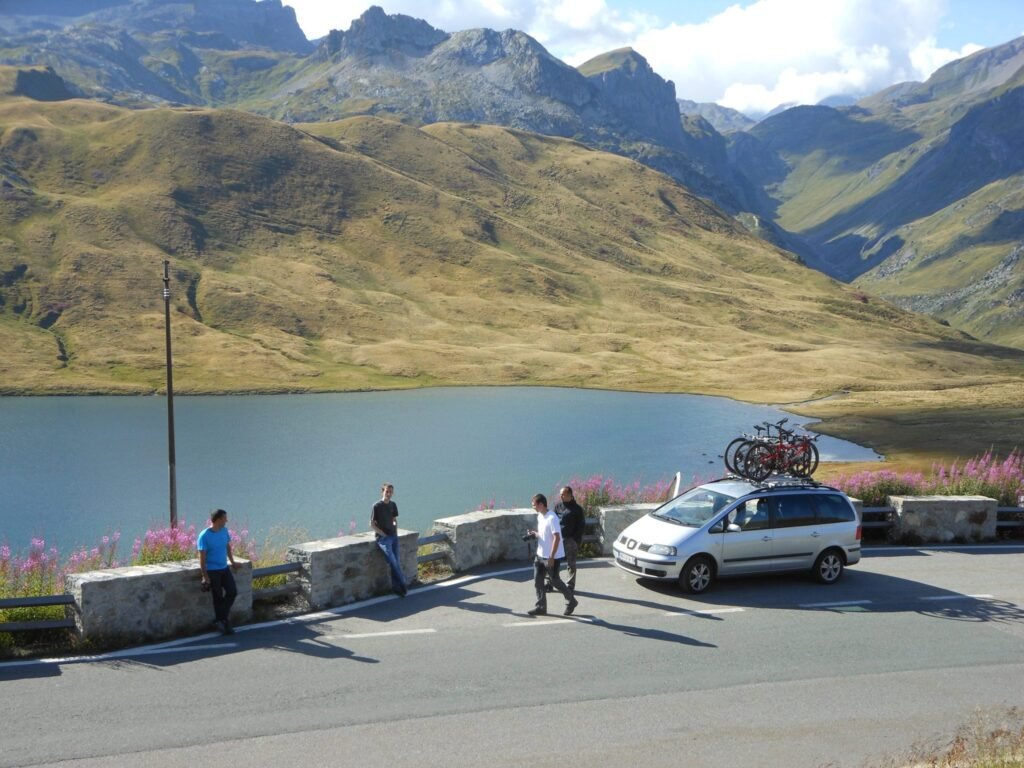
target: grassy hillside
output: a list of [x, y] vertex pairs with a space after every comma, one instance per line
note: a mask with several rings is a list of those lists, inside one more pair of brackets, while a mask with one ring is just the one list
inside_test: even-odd
[[171, 259], [176, 389], [183, 392], [315, 391], [450, 384], [536, 384], [704, 392], [766, 402], [795, 401], [845, 390], [888, 392], [956, 386], [975, 391], [1020, 378], [1021, 355], [1001, 356], [940, 324], [869, 298], [801, 266], [785, 253], [769, 247], [669, 179], [636, 163], [565, 141], [486, 126], [439, 124], [421, 129], [368, 117], [294, 128], [240, 112], [178, 109], [132, 111], [80, 101], [47, 104], [9, 97], [0, 102], [0, 388], [4, 392], [150, 392], [163, 387], [162, 260]]
[[1021, 302], [1024, 291], [1024, 274], [1019, 267], [1024, 209], [1024, 142], [1018, 126], [1024, 103], [1024, 68], [1006, 79], [1004, 70], [1021, 57], [1019, 41], [941, 70], [929, 83], [892, 89], [845, 111], [819, 107], [793, 109], [757, 126], [752, 131], [766, 147], [779, 153], [789, 167], [783, 178], [761, 180], [776, 201], [779, 225], [804, 237], [815, 249], [825, 270], [902, 306], [928, 313], [988, 342], [1016, 346], [1024, 343]]

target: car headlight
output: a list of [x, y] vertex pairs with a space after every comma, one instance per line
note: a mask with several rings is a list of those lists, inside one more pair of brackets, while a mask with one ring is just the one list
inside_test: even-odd
[[669, 556], [674, 556], [678, 553], [675, 547], [657, 544], [652, 544], [648, 550], [650, 554]]

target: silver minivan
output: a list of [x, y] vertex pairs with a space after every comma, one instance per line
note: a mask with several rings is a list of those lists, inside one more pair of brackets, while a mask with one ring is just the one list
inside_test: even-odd
[[847, 565], [857, 564], [861, 555], [862, 518], [850, 500], [842, 491], [808, 481], [782, 481], [758, 485], [744, 480], [729, 478], [693, 487], [628, 526], [613, 544], [614, 563], [621, 569], [638, 577], [677, 581], [689, 593], [704, 593], [718, 577], [806, 570], [824, 585], [838, 581]]

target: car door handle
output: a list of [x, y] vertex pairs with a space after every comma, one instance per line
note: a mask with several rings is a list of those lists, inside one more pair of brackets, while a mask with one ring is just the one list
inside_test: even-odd
[[821, 534], [819, 532], [815, 531], [810, 534], [810, 535], [815, 538], [820, 537]]
[[762, 539], [762, 541], [767, 542], [772, 541], [772, 537], [770, 536], [764, 536]]

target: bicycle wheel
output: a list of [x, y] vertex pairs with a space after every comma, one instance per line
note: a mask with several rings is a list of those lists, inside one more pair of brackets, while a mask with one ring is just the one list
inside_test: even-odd
[[811, 477], [818, 467], [820, 458], [819, 451], [814, 441], [808, 440], [808, 445], [810, 457], [809, 465], [806, 476]]
[[774, 452], [770, 447], [762, 443], [753, 445], [747, 453], [743, 463], [743, 476], [755, 482], [759, 482], [767, 478], [774, 468]]
[[790, 465], [790, 470], [794, 476], [806, 479], [811, 477], [818, 465], [819, 461], [819, 454], [816, 446], [811, 440], [803, 440], [795, 445], [796, 455]]
[[739, 474], [734, 455], [743, 443], [747, 442], [747, 438], [740, 437], [732, 440], [727, 446], [723, 454], [723, 460], [727, 471], [733, 474]]

